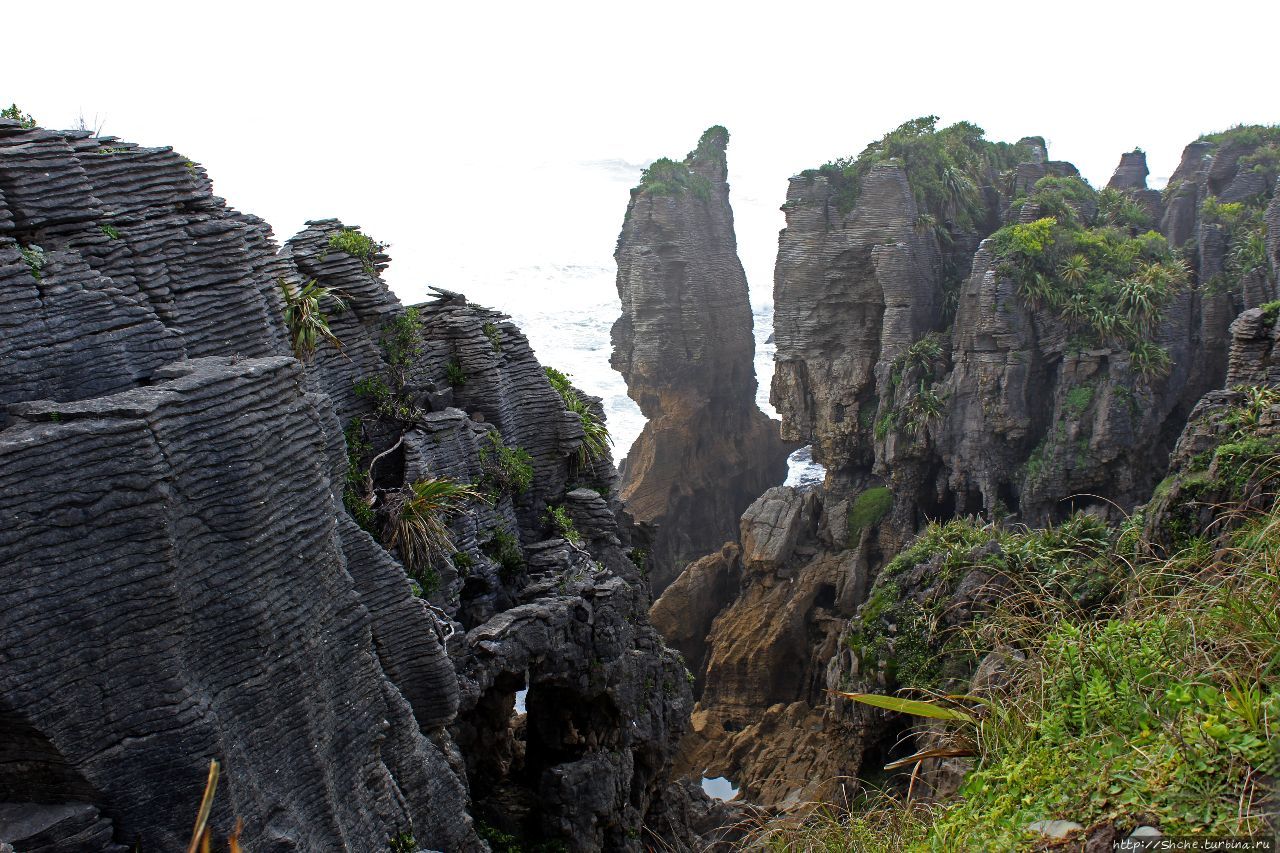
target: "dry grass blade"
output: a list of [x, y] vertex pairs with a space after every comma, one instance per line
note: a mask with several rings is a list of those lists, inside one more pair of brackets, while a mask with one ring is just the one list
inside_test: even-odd
[[186, 853], [197, 853], [198, 849], [208, 850], [209, 840], [207, 826], [220, 773], [220, 763], [215, 759], [211, 759], [206, 784], [195, 824], [191, 841]]
[[884, 770], [894, 770], [912, 764], [918, 764], [925, 760], [935, 758], [964, 757], [971, 757], [975, 755], [974, 748], [955, 747], [953, 748], [934, 748], [922, 750], [911, 755], [884, 765]]

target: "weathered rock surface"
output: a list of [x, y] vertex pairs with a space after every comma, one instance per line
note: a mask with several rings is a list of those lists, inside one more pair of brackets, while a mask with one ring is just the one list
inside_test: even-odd
[[[769, 490], [749, 508], [742, 518], [739, 594], [716, 618], [706, 638], [702, 674], [704, 685], [692, 718], [692, 728], [681, 747], [678, 769], [689, 775], [725, 776], [740, 786], [746, 800], [771, 804], [816, 801], [819, 797], [837, 796], [842, 781], [828, 773], [830, 767], [855, 761], [855, 754], [840, 746], [860, 742], [840, 719], [825, 712], [826, 661], [834, 654], [846, 621], [837, 602], [859, 581], [856, 554], [819, 553], [815, 495], [781, 487]], [[704, 561], [697, 562], [654, 605], [655, 624], [663, 631], [666, 602]], [[781, 546], [790, 544], [787, 554], [780, 556]]]
[[726, 173], [727, 131], [718, 127], [708, 130], [683, 164], [659, 161], [632, 194], [615, 254], [623, 316], [614, 324], [612, 365], [625, 376], [629, 393], [649, 420], [623, 463], [622, 495], [635, 519], [658, 525], [651, 556], [653, 589], [659, 593], [689, 562], [735, 536], [738, 516], [762, 490], [784, 480], [787, 450], [778, 438], [778, 427], [755, 404], [754, 342], [747, 282], [737, 253]]
[[700, 695], [707, 651], [706, 640], [714, 620], [726, 603], [736, 598], [740, 583], [740, 547], [735, 543], [727, 543], [719, 552], [703, 557], [688, 566], [653, 604], [649, 612], [650, 620], [669, 646], [679, 651], [695, 678], [694, 693]]
[[[509, 795], [532, 819], [511, 828], [526, 839], [558, 842], [573, 850], [639, 849], [647, 818], [674, 849], [689, 849], [713, 829], [708, 802], [668, 783], [668, 766], [692, 702], [681, 664], [648, 623], [646, 584], [629, 556], [634, 530], [616, 495], [612, 462], [583, 453], [583, 424], [552, 388], [522, 334], [503, 316], [452, 294], [408, 310], [378, 277], [388, 259], [376, 244], [342, 243], [354, 233], [335, 220], [315, 221], [279, 249], [264, 222], [226, 209], [201, 169], [172, 151], [0, 122], [0, 606], [0, 837], [26, 850], [182, 849], [212, 757], [224, 765], [211, 823], [221, 839], [242, 818], [242, 843], [250, 850], [380, 850], [402, 832], [426, 849], [483, 850], [470, 814], [497, 822]], [[409, 482], [446, 476], [490, 491], [448, 521], [456, 555], [417, 568], [421, 596], [378, 535], [390, 496]], [[280, 289], [312, 280], [344, 298], [320, 300], [342, 351], [325, 342], [305, 364], [291, 356]], [[523, 490], [503, 479], [501, 448], [526, 451], [531, 474]], [[580, 541], [561, 539], [549, 516], [561, 507]], [[512, 716], [511, 696], [528, 685], [528, 716]], [[497, 743], [518, 758], [504, 764], [486, 750]], [[699, 829], [679, 820], [701, 814]]]
[[[1033, 195], [1040, 179], [1078, 176], [1072, 164], [1050, 160], [1042, 138], [1021, 141], [1025, 161], [1002, 174], [989, 173], [969, 230], [925, 209], [900, 160], [881, 161], [858, 173], [855, 202], [832, 170], [812, 170], [790, 180], [775, 276], [777, 366], [770, 397], [783, 417], [783, 438], [813, 444], [815, 460], [827, 467], [827, 480], [802, 512], [797, 498], [768, 493], [743, 518], [740, 592], [716, 617], [704, 643], [680, 639], [703, 660], [700, 700], [678, 762], [685, 773], [723, 772], [759, 802], [773, 805], [805, 801], [825, 781], [856, 776], [865, 757], [880, 758], [895, 735], [886, 716], [832, 701], [825, 691], [877, 683], [853, 662], [841, 638], [884, 564], [904, 547], [927, 521], [972, 514], [1044, 525], [1080, 510], [1113, 518], [1148, 499], [1197, 400], [1227, 379], [1228, 361], [1270, 366], [1276, 333], [1249, 311], [1238, 321], [1233, 343], [1227, 327], [1239, 311], [1274, 293], [1275, 277], [1255, 272], [1226, 287], [1228, 235], [1199, 217], [1205, 199], [1258, 199], [1255, 173], [1238, 165], [1249, 149], [1206, 141], [1189, 145], [1166, 200], [1146, 187], [1145, 155], [1125, 154], [1110, 185], [1148, 214], [1191, 262], [1192, 284], [1171, 299], [1150, 337], [1171, 356], [1165, 376], [1142, 375], [1126, 347], [1083, 345], [1059, 313], [1027, 303], [984, 239], [1002, 224], [1045, 216]], [[956, 613], [979, 612], [989, 590], [979, 576], [964, 576], [958, 589], [938, 587], [925, 565], [903, 581], [903, 594], [956, 601]], [[1074, 199], [1075, 216], [1091, 217], [1097, 205]], [[889, 488], [886, 510], [867, 499]], [[694, 577], [674, 583], [672, 589], [700, 588]], [[683, 610], [665, 601], [654, 617]], [[1267, 242], [1274, 274], [1274, 226]], [[807, 519], [794, 539], [792, 517]], [[698, 607], [696, 625], [710, 616]]]
[[[1145, 540], [1172, 554], [1198, 537], [1231, 548], [1230, 535], [1236, 526], [1249, 520], [1250, 510], [1267, 511], [1273, 506], [1280, 484], [1277, 480], [1277, 460], [1280, 456], [1280, 371], [1276, 364], [1277, 343], [1280, 339], [1280, 312], [1253, 308], [1242, 313], [1232, 325], [1231, 355], [1226, 388], [1207, 393], [1195, 407], [1170, 458], [1170, 472], [1144, 510]], [[1224, 506], [1239, 507], [1239, 511], [1225, 518], [1220, 510]]]

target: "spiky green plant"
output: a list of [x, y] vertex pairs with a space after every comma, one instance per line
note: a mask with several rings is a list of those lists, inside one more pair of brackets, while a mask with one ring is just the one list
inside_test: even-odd
[[899, 427], [913, 435], [929, 425], [928, 424], [943, 415], [944, 399], [935, 388], [922, 380], [916, 394], [904, 405], [899, 418]]
[[342, 343], [330, 330], [328, 317], [322, 305], [324, 299], [332, 300], [337, 311], [345, 310], [346, 304], [338, 291], [320, 286], [314, 278], [297, 289], [281, 277], [278, 282], [284, 302], [284, 321], [289, 332], [292, 351], [298, 360], [305, 362], [313, 357], [320, 342], [327, 341], [341, 352]]
[[1086, 280], [1090, 270], [1088, 259], [1079, 254], [1073, 254], [1063, 261], [1058, 270], [1059, 276], [1066, 283], [1073, 286], [1081, 286]]
[[448, 477], [428, 477], [386, 494], [382, 500], [386, 517], [382, 538], [385, 545], [399, 554], [407, 574], [429, 591], [437, 578], [433, 566], [436, 560], [445, 558], [455, 551], [449, 527], [449, 518], [465, 511], [469, 502], [483, 500], [484, 496], [469, 484], [465, 484]]
[[1167, 351], [1155, 343], [1143, 340], [1133, 344], [1130, 350], [1132, 368], [1145, 379], [1150, 380], [1166, 375], [1172, 367], [1172, 359]]
[[561, 397], [567, 410], [579, 416], [584, 434], [583, 442], [577, 452], [577, 460], [580, 465], [586, 465], [607, 455], [612, 439], [606, 425], [600, 417], [572, 386], [569, 376], [551, 367], [543, 367], [551, 385]]

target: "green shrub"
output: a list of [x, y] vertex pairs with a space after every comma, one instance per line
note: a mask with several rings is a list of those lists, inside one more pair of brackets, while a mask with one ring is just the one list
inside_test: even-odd
[[852, 502], [848, 511], [848, 535], [851, 541], [865, 530], [873, 527], [879, 523], [892, 507], [893, 497], [889, 488], [885, 486], [877, 486], [862, 491]]
[[929, 382], [922, 380], [916, 393], [905, 402], [898, 414], [896, 426], [908, 434], [915, 435], [943, 414], [945, 400]]
[[345, 253], [351, 256], [368, 262], [376, 253], [381, 251], [386, 247], [356, 229], [342, 229], [329, 235], [327, 243], [327, 248]]
[[35, 128], [37, 124], [36, 120], [29, 114], [23, 113], [19, 107], [15, 103], [0, 111], [0, 118], [11, 119], [19, 122], [23, 128], [30, 129]]
[[400, 832], [388, 839], [388, 853], [417, 853], [419, 847], [413, 835], [407, 832]]
[[680, 163], [667, 158], [660, 158], [643, 170], [640, 183], [633, 191], [633, 195], [646, 194], [652, 196], [678, 196], [687, 192], [704, 202], [709, 201], [712, 189], [709, 179], [702, 175], [689, 169], [689, 161]]
[[1229, 143], [1233, 143], [1245, 146], [1280, 145], [1280, 125], [1242, 125], [1234, 126], [1225, 131], [1201, 135], [1199, 140], [1221, 145]]
[[421, 355], [423, 344], [421, 334], [422, 329], [419, 309], [410, 306], [401, 314], [384, 325], [381, 335], [381, 347], [389, 364], [394, 369], [403, 371], [411, 365], [414, 359]]
[[1079, 417], [1087, 410], [1093, 401], [1094, 389], [1093, 385], [1080, 385], [1072, 388], [1067, 394], [1065, 400], [1065, 408], [1072, 416]]
[[479, 459], [484, 473], [481, 485], [494, 493], [495, 497], [503, 493], [524, 494], [532, 484], [534, 473], [531, 454], [519, 447], [509, 447], [503, 443], [500, 434], [495, 430], [491, 430], [487, 435], [479, 450]]
[[971, 230], [981, 226], [989, 217], [982, 188], [993, 185], [998, 173], [1016, 166], [1027, 154], [1019, 146], [987, 141], [981, 128], [966, 121], [938, 130], [936, 116], [926, 116], [909, 121], [869, 145], [855, 158], [842, 158], [801, 174], [810, 177], [821, 175], [829, 180], [840, 215], [846, 214], [856, 205], [864, 178], [876, 164], [894, 161], [903, 167], [920, 211], [933, 217], [936, 222], [951, 220], [960, 228]]
[[[939, 616], [918, 593], [904, 603], [897, 585], [908, 567], [941, 555], [933, 580], [959, 576], [981, 555], [970, 547], [995, 541], [982, 561], [1003, 573], [1014, 586], [953, 650], [1015, 648], [1027, 657], [978, 701], [954, 696], [962, 712], [946, 717], [942, 743], [956, 754], [971, 755], [973, 763], [957, 795], [919, 809], [892, 798], [850, 813], [820, 813], [810, 821], [767, 824], [768, 849], [902, 851], [1039, 849], [1046, 841], [1027, 828], [1035, 821], [1063, 819], [1089, 827], [1112, 823], [1123, 833], [1139, 823], [1155, 824], [1168, 836], [1252, 836], [1269, 832], [1266, 780], [1280, 769], [1280, 505], [1245, 518], [1225, 548], [1201, 541], [1166, 560], [1131, 542], [1141, 536], [1142, 520], [1115, 531], [1083, 514], [1045, 531], [980, 528], [967, 521], [930, 526], [906, 551], [884, 568], [846, 639], [861, 654], [887, 652], [907, 635], [925, 638], [926, 649], [947, 652], [944, 639], [928, 632]], [[879, 696], [878, 706], [914, 714], [905, 697]], [[946, 685], [905, 681], [902, 673], [927, 674], [927, 670], [898, 667], [895, 683], [938, 689]], [[1241, 518], [1239, 505], [1213, 508], [1218, 520]], [[1101, 596], [1089, 590], [1099, 576], [1110, 579], [1113, 591]], [[1238, 414], [1243, 423], [1255, 403], [1251, 398]], [[905, 624], [910, 628], [891, 635], [888, 628]]]
[[102, 223], [99, 227], [101, 232], [110, 240], [116, 240], [120, 239], [120, 233], [115, 227], [108, 223]]
[[[1266, 248], [1267, 227], [1265, 220], [1265, 211], [1274, 183], [1274, 177], [1267, 184], [1267, 191], [1262, 195], [1238, 202], [1222, 203], [1213, 195], [1205, 199], [1200, 210], [1202, 225], [1217, 227], [1228, 242], [1225, 270], [1203, 284], [1207, 293], [1223, 292], [1238, 293], [1243, 279], [1254, 274], [1260, 274], [1268, 284], [1274, 284], [1274, 278]], [[1261, 165], [1264, 170], [1271, 168], [1268, 161]], [[1280, 148], [1275, 157], [1280, 161]], [[1241, 164], [1247, 159], [1242, 157]]]
[[552, 387], [561, 397], [567, 410], [578, 416], [584, 433], [583, 442], [577, 453], [577, 462], [581, 467], [606, 456], [612, 439], [604, 422], [572, 386], [569, 376], [551, 367], [544, 367], [544, 371]]
[[19, 251], [24, 261], [27, 265], [32, 276], [36, 281], [40, 281], [42, 277], [42, 273], [46, 262], [46, 256], [42, 247], [33, 244], [28, 246], [19, 246]]
[[344, 432], [347, 454], [347, 468], [344, 479], [343, 502], [348, 512], [359, 525], [368, 532], [376, 535], [376, 514], [367, 496], [367, 487], [365, 471], [366, 460], [372, 451], [372, 446], [364, 436], [362, 418], [353, 418], [348, 424]]
[[345, 228], [330, 234], [327, 243], [326, 254], [330, 251], [339, 251], [349, 255], [361, 261], [362, 267], [366, 274], [373, 276], [377, 276], [377, 269], [374, 260], [376, 255], [383, 252], [388, 248], [387, 244], [378, 242], [356, 229], [349, 229]]
[[1145, 232], [1155, 224], [1144, 206], [1128, 193], [1110, 188], [1105, 188], [1097, 192], [1098, 216], [1099, 224], [1138, 230]]
[[501, 330], [492, 322], [485, 322], [482, 327], [482, 331], [489, 340], [494, 351], [497, 352], [502, 352], [503, 335]]
[[945, 359], [942, 335], [932, 331], [913, 343], [898, 356], [894, 360], [891, 365], [892, 384], [897, 385], [913, 372], [922, 373], [927, 379], [932, 379], [935, 367]]
[[1280, 300], [1265, 303], [1260, 307], [1262, 312], [1262, 322], [1268, 326], [1274, 326], [1278, 318], [1280, 318]]
[[458, 388], [465, 387], [467, 380], [466, 375], [458, 359], [454, 358], [445, 364], [446, 380], [451, 387]]
[[496, 528], [491, 531], [490, 540], [485, 543], [482, 549], [493, 560], [499, 564], [501, 575], [506, 578], [512, 577], [525, 567], [524, 559], [519, 540], [514, 535], [502, 528]]
[[[1082, 343], [1097, 345], [1126, 345], [1149, 344], [1168, 304], [1190, 277], [1186, 264], [1171, 251], [1162, 235], [1151, 231], [1132, 237], [1126, 230], [1104, 224], [1089, 228], [1071, 217], [1047, 216], [1033, 222], [1008, 225], [992, 236], [1000, 271], [1014, 279], [1021, 297], [1034, 309], [1047, 308], [1066, 321], [1076, 335], [1084, 336]], [[1139, 359], [1156, 371], [1167, 367], [1167, 361], [1147, 348]]]
[[888, 435], [894, 426], [895, 420], [895, 416], [893, 412], [886, 412], [876, 421], [874, 432], [876, 440], [883, 441]]
[[558, 506], [548, 506], [546, 515], [544, 517], [544, 522], [550, 525], [556, 534], [570, 543], [576, 545], [580, 544], [582, 540], [581, 534], [577, 530], [570, 515], [564, 507]]

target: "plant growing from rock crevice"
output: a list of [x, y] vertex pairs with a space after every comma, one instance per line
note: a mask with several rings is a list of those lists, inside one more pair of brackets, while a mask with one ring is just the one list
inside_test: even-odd
[[278, 283], [284, 303], [283, 315], [293, 353], [299, 361], [308, 362], [313, 357], [321, 341], [327, 341], [338, 350], [342, 351], [342, 343], [331, 331], [328, 317], [322, 305], [323, 300], [328, 299], [332, 301], [337, 311], [345, 310], [346, 304], [338, 291], [320, 286], [314, 278], [298, 288], [281, 278]]
[[503, 528], [496, 528], [491, 531], [489, 540], [482, 546], [483, 552], [500, 566], [500, 574], [505, 578], [514, 577], [525, 565], [518, 537]]
[[557, 535], [573, 545], [579, 545], [582, 540], [582, 536], [577, 530], [571, 517], [565, 507], [558, 505], [554, 506], [548, 506], [546, 515], [544, 517], [544, 522], [550, 525]]
[[532, 484], [534, 473], [531, 454], [519, 447], [510, 447], [505, 444], [497, 430], [491, 430], [482, 442], [478, 453], [481, 467], [484, 473], [480, 484], [483, 490], [491, 494], [494, 499], [505, 493], [516, 495], [524, 494]]
[[455, 552], [448, 521], [454, 516], [466, 511], [468, 502], [483, 500], [483, 496], [471, 486], [446, 477], [428, 477], [383, 494], [382, 506], [386, 518], [382, 535], [384, 545], [398, 553], [408, 575], [420, 583], [428, 596], [438, 585], [440, 579], [433, 564]]
[[551, 367], [543, 367], [551, 385], [561, 397], [567, 410], [577, 415], [582, 426], [584, 437], [576, 456], [579, 465], [584, 466], [607, 455], [612, 439], [603, 420], [572, 386], [569, 376]]
[[501, 329], [495, 324], [491, 322], [485, 322], [482, 327], [482, 331], [489, 340], [492, 347], [495, 352], [501, 353], [503, 348], [503, 335]]

